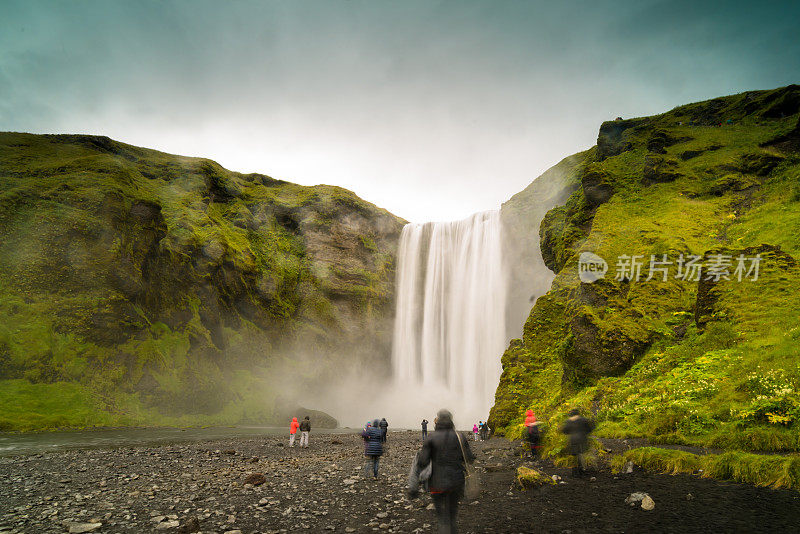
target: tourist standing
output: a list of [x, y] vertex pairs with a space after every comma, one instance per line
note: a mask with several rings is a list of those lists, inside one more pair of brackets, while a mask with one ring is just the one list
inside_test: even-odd
[[298, 431], [299, 424], [296, 417], [293, 417], [292, 421], [290, 425], [290, 433], [289, 446], [293, 448], [295, 440], [297, 429]]
[[428, 432], [428, 421], [424, 418], [421, 423], [422, 431], [422, 437], [423, 441], [427, 438]]
[[529, 442], [531, 455], [533, 460], [538, 460], [541, 446], [541, 431], [540, 426], [533, 411], [529, 409], [526, 413], [525, 425], [527, 441]]
[[383, 452], [383, 433], [380, 427], [380, 421], [376, 419], [370, 424], [369, 422], [362, 432], [362, 437], [365, 443], [365, 455], [367, 459], [364, 471], [364, 476], [368, 477], [371, 471], [374, 478], [378, 478], [379, 459]]
[[388, 423], [386, 419], [382, 418], [379, 424], [380, 430], [381, 428], [382, 438], [382, 442], [386, 442], [387, 438], [388, 428]]
[[584, 476], [586, 468], [584, 455], [588, 450], [588, 439], [589, 435], [594, 429], [594, 423], [580, 415], [579, 409], [573, 409], [568, 413], [568, 418], [560, 430], [569, 437], [569, 448], [570, 452], [575, 458], [576, 462], [576, 466], [572, 472], [577, 476]]
[[478, 427], [476, 423], [475, 425], [474, 423], [473, 428], [474, 441], [478, 441]]
[[311, 429], [310, 424], [310, 420], [309, 416], [305, 416], [302, 422], [300, 422], [299, 429], [301, 433], [300, 444], [301, 447], [308, 447], [309, 443], [309, 434]]
[[[456, 534], [456, 529], [458, 506], [464, 491], [464, 479], [465, 462], [473, 463], [474, 457], [468, 444], [468, 439], [463, 439], [455, 431], [451, 413], [442, 409], [438, 414], [433, 435], [424, 442], [422, 449], [417, 456], [417, 463], [415, 467], [418, 473], [430, 463], [432, 468], [429, 483], [429, 488], [435, 507], [440, 534]], [[411, 488], [408, 496], [413, 498], [418, 495], [418, 488]]]

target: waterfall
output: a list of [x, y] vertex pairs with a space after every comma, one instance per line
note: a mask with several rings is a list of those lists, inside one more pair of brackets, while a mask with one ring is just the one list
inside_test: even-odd
[[500, 358], [505, 348], [505, 325], [506, 281], [501, 250], [501, 226], [499, 210], [479, 213], [461, 221], [405, 225], [402, 232], [398, 252], [396, 308], [392, 358], [395, 387], [417, 401], [425, 399], [426, 416], [443, 407], [450, 409], [459, 425], [466, 426], [485, 419], [491, 406], [501, 371]]

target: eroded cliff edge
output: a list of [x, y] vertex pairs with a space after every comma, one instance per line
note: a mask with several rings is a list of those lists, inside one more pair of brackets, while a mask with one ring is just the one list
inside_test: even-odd
[[[797, 450], [800, 445], [800, 375], [797, 357], [800, 322], [796, 297], [800, 274], [796, 261], [800, 252], [800, 87], [795, 85], [769, 91], [754, 91], [683, 106], [657, 116], [606, 122], [601, 126], [596, 146], [567, 160], [535, 181], [543, 191], [575, 189], [562, 204], [547, 212], [538, 228], [542, 261], [556, 274], [551, 286], [530, 311], [521, 338], [513, 340], [503, 356], [503, 372], [489, 421], [500, 433], [519, 435], [524, 409], [533, 408], [556, 427], [566, 409], [578, 405], [598, 418], [601, 436], [641, 436], [661, 441], [768, 450]], [[680, 257], [699, 256], [703, 265], [730, 259], [725, 276], [709, 279], [705, 270], [698, 280], [677, 277]], [[595, 283], [582, 283], [578, 275], [579, 253], [588, 251], [606, 260], [609, 272]], [[639, 280], [618, 271], [618, 261], [638, 255], [643, 263]], [[760, 274], [736, 273], [739, 256], [747, 258], [744, 267], [749, 272], [752, 258], [760, 257]], [[666, 253], [666, 281], [661, 271], [649, 272], [651, 255], [660, 262]], [[532, 228], [521, 225], [513, 231], [530, 236]], [[529, 246], [519, 240], [511, 246]]]

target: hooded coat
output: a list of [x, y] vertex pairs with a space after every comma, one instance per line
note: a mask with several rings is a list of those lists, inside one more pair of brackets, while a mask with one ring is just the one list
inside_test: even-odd
[[365, 428], [362, 432], [362, 437], [365, 442], [365, 455], [370, 456], [378, 456], [382, 455], [383, 451], [382, 439], [383, 433], [379, 426], [379, 421], [375, 420], [372, 425]]
[[533, 447], [539, 447], [541, 435], [539, 424], [533, 411], [529, 409], [526, 413], [525, 425], [528, 440]]
[[[449, 412], [440, 412], [435, 425], [435, 430], [425, 442], [417, 458], [417, 467], [420, 471], [431, 462], [432, 470], [429, 485], [431, 493], [438, 493], [463, 490], [464, 482], [465, 461], [472, 463], [475, 458], [470, 449], [468, 439], [462, 439], [460, 444]], [[464, 452], [462, 454], [462, 444]]]
[[294, 434], [298, 431], [299, 424], [296, 417], [294, 417], [290, 425], [290, 434]]
[[569, 437], [569, 446], [570, 454], [574, 455], [585, 454], [588, 450], [588, 436], [594, 429], [594, 423], [580, 415], [573, 415], [563, 425], [561, 431]]
[[526, 413], [525, 424], [525, 426], [531, 426], [531, 425], [536, 423], [536, 417], [534, 413], [530, 408]]

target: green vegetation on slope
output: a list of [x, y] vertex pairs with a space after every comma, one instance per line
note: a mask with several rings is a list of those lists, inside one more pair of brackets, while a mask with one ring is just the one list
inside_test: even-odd
[[[261, 175], [230, 172], [209, 160], [170, 155], [93, 136], [4, 133], [0, 135], [0, 394], [7, 403], [0, 429], [28, 429], [70, 426], [270, 421], [282, 398], [291, 403], [291, 388], [280, 388], [286, 382], [302, 388], [321, 382], [320, 377], [366, 361], [381, 363], [389, 343], [395, 246], [403, 221], [340, 188], [328, 186], [303, 187]], [[353, 343], [365, 347], [364, 353], [352, 353]]]
[[[583, 160], [564, 180], [580, 181], [580, 188], [545, 216], [540, 228], [542, 254], [547, 265], [557, 273], [549, 292], [535, 301], [521, 339], [513, 340], [503, 357], [503, 371], [489, 423], [502, 434], [519, 437], [525, 408], [532, 408], [548, 422], [548, 451], [559, 455], [564, 443], [557, 429], [569, 407], [580, 407], [597, 418], [600, 437], [644, 437], [656, 443], [679, 443], [762, 451], [800, 451], [800, 363], [797, 359], [800, 323], [796, 296], [800, 278], [800, 146], [800, 86], [791, 86], [771, 91], [756, 91], [680, 107], [659, 116], [603, 123], [596, 147], [583, 154]], [[676, 279], [679, 256], [699, 255], [706, 266], [718, 255], [731, 258], [727, 279]], [[593, 252], [609, 262], [606, 278], [590, 284], [578, 280], [578, 258], [581, 252]], [[618, 256], [642, 256], [641, 278], [616, 276]], [[755, 282], [745, 271], [740, 282], [735, 271], [739, 254], [749, 258], [761, 255], [759, 275]], [[672, 263], [666, 282], [659, 271], [648, 281], [650, 256], [662, 261], [664, 253]]]
[[795, 455], [783, 456], [755, 454], [732, 451], [721, 454], [697, 455], [677, 450], [659, 448], [643, 447], [634, 449], [614, 457], [613, 461], [615, 470], [620, 470], [628, 461], [652, 471], [669, 474], [699, 474], [705, 477], [732, 480], [762, 486], [769, 486], [775, 488], [789, 488], [800, 489], [800, 456]]

